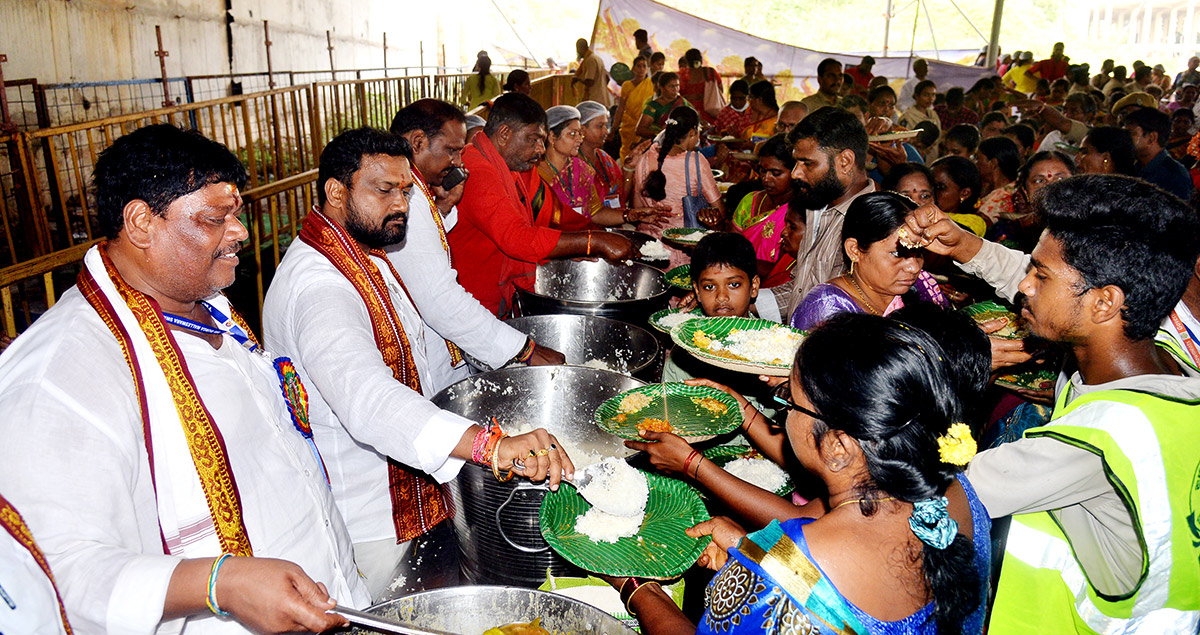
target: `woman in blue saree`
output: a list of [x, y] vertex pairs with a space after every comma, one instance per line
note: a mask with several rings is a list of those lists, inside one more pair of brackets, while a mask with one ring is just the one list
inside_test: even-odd
[[977, 634], [982, 632], [990, 555], [990, 520], [961, 471], [976, 450], [940, 346], [924, 331], [878, 316], [844, 313], [811, 332], [797, 354], [789, 382], [781, 385], [780, 398], [787, 408], [786, 438], [800, 465], [824, 482], [828, 492], [824, 505], [808, 505], [803, 512], [818, 517], [776, 520], [750, 535], [728, 518], [715, 518], [688, 530], [691, 535], [713, 535], [713, 540], [697, 564], [720, 570], [707, 589], [707, 608], [698, 626], [691, 623], [655, 583], [623, 578], [612, 581], [647, 635], [686, 633], [919, 634]]

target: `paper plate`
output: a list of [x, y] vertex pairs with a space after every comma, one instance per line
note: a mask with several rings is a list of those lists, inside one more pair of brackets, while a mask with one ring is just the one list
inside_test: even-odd
[[1025, 327], [1018, 314], [1006, 307], [994, 301], [989, 300], [969, 305], [962, 310], [969, 315], [979, 324], [999, 318], [1005, 318], [1009, 320], [1009, 324], [997, 332], [990, 336], [1008, 339], [1023, 339], [1029, 335], [1029, 331]]
[[[768, 320], [737, 317], [709, 317], [703, 319], [691, 320], [673, 328], [671, 332], [672, 341], [693, 355], [712, 365], [735, 371], [765, 375], [786, 377], [790, 375], [795, 352], [806, 333]], [[703, 333], [702, 338], [728, 343], [728, 336], [734, 331], [763, 331], [775, 327], [785, 329], [798, 337], [794, 341], [781, 343], [771, 350], [778, 354], [777, 361], [768, 362], [752, 361], [727, 352], [714, 352], [710, 347], [697, 344], [697, 333]]]
[[591, 508], [574, 487], [565, 486], [547, 494], [539, 510], [539, 525], [545, 541], [566, 560], [583, 569], [608, 576], [624, 577], [629, 576], [662, 580], [677, 577], [693, 565], [712, 537], [693, 538], [686, 535], [686, 529], [710, 518], [696, 490], [684, 482], [654, 473], [646, 473], [649, 489], [645, 518], [637, 536], [619, 539], [616, 543], [595, 542], [574, 530], [576, 518]]
[[692, 290], [692, 283], [690, 275], [690, 264], [684, 264], [673, 268], [665, 272], [665, 278], [668, 284], [681, 289]]
[[[742, 424], [742, 413], [735, 399], [723, 391], [703, 386], [692, 386], [682, 383], [664, 383], [647, 385], [621, 393], [603, 402], [596, 410], [595, 419], [597, 426], [613, 435], [627, 439], [642, 440], [637, 427], [646, 419], [667, 420], [675, 433], [690, 443], [700, 442], [737, 429]], [[649, 404], [638, 410], [625, 413], [620, 412], [620, 405], [625, 396], [639, 394], [650, 398]], [[721, 405], [725, 406], [724, 411], [719, 410]]]
[[663, 231], [662, 237], [666, 240], [670, 240], [679, 244], [692, 246], [697, 244], [705, 235], [713, 233], [711, 230], [700, 228], [672, 228]]
[[725, 176], [725, 171], [718, 169], [712, 169], [712, 173], [715, 180], [719, 180]]
[[999, 376], [994, 382], [996, 386], [1012, 389], [1045, 390], [1053, 389], [1057, 381], [1058, 373], [1048, 370], [1040, 370], [1009, 374]]
[[871, 135], [867, 138], [869, 142], [887, 142], [899, 140], [903, 140], [915, 138], [920, 134], [921, 130], [910, 130], [908, 131], [904, 131], [894, 132], [876, 135]]
[[730, 135], [725, 136], [712, 138], [709, 139], [714, 143], [726, 143], [738, 141], [739, 137], [734, 136]]
[[[652, 314], [649, 318], [648, 322], [652, 327], [661, 332], [669, 334], [672, 328], [661, 321], [669, 316], [684, 313], [683, 309], [665, 309]], [[691, 317], [704, 317], [702, 310], [698, 308], [685, 312]]]
[[[723, 468], [729, 463], [735, 460], [744, 458], [768, 461], [771, 461], [752, 447], [744, 445], [732, 445], [730, 446], [715, 446], [702, 451], [703, 455], [718, 466]], [[783, 497], [794, 491], [795, 487], [789, 475], [784, 485], [773, 492], [777, 495]]]

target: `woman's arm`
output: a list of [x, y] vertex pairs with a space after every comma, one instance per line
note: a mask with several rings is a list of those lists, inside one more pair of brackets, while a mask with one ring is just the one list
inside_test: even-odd
[[659, 132], [653, 128], [656, 128], [654, 121], [648, 114], [643, 113], [636, 129], [636, 134], [640, 137], [647, 139], [651, 139]]

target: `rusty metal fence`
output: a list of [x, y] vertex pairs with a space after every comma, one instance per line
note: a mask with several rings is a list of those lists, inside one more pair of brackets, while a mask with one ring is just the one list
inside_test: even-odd
[[[87, 122], [0, 134], [0, 309], [0, 334], [14, 336], [54, 303], [56, 297], [72, 284], [82, 253], [99, 238], [94, 197], [89, 188], [93, 166], [99, 154], [121, 135], [150, 124], [169, 123], [197, 131], [228, 146], [246, 165], [251, 176], [245, 192], [244, 222], [251, 233], [243, 247], [239, 279], [228, 292], [255, 325], [265, 289], [286, 246], [296, 237], [302, 217], [314, 204], [318, 157], [325, 142], [344, 129], [365, 125], [387, 128], [395, 111], [417, 99], [431, 97], [459, 103], [464, 74], [319, 82], [154, 109]], [[569, 76], [540, 74], [534, 83], [534, 97], [547, 106], [570, 98]]]

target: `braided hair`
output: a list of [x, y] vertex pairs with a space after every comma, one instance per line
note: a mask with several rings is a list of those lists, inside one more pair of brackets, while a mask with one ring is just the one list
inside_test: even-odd
[[696, 130], [699, 124], [699, 117], [695, 110], [687, 106], [679, 106], [672, 110], [664, 127], [657, 158], [657, 168], [649, 173], [642, 190], [643, 196], [654, 201], [663, 201], [666, 197], [666, 177], [662, 170], [664, 162], [673, 147], [681, 142], [691, 131]]

